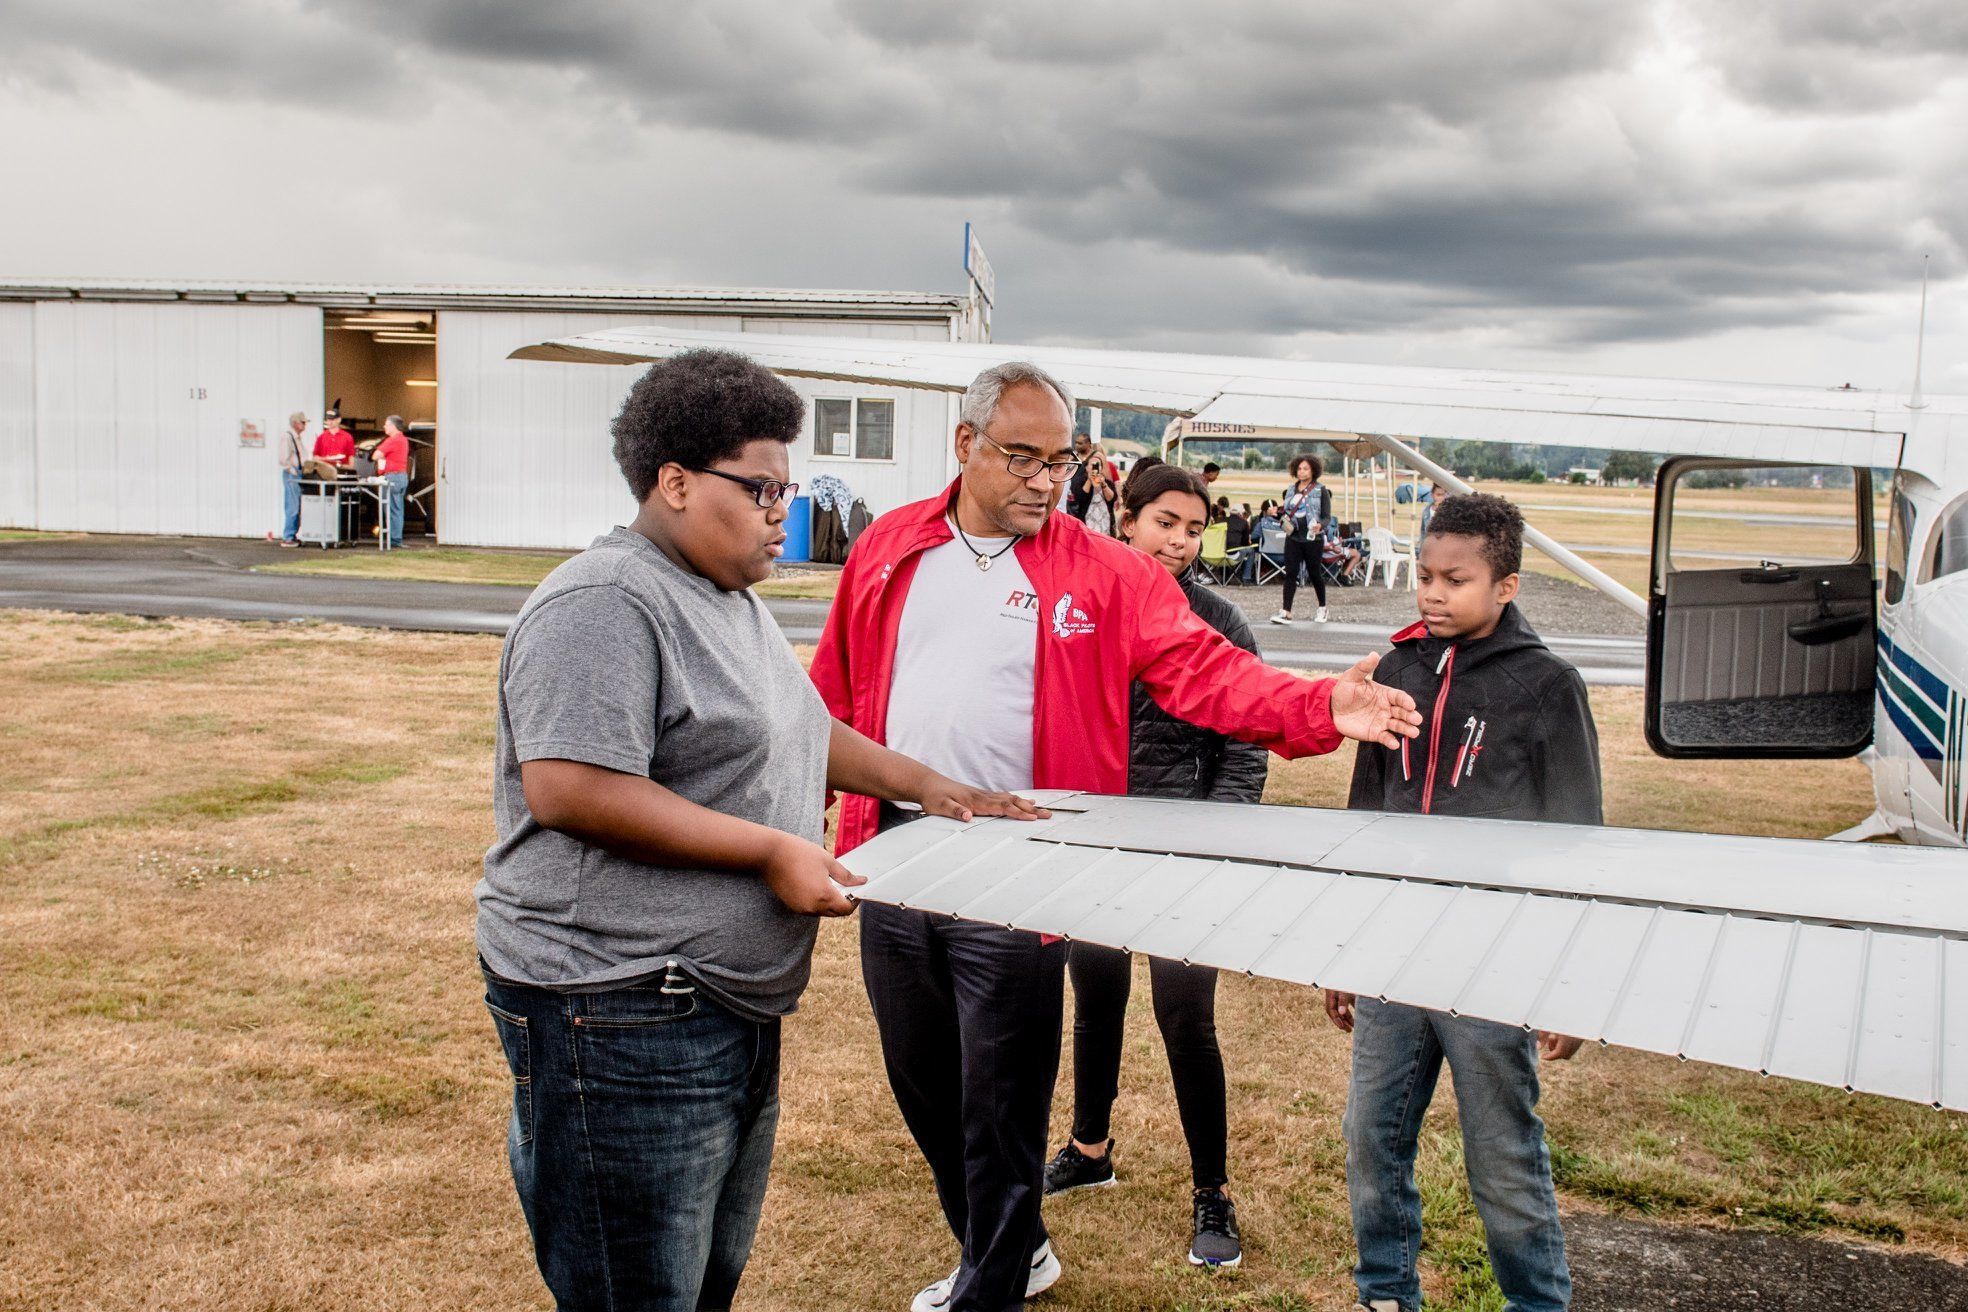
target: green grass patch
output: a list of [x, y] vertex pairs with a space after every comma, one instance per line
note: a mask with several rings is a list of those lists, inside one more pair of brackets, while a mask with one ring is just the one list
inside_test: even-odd
[[776, 598], [832, 599], [836, 594], [840, 575], [838, 570], [827, 570], [782, 577], [772, 577], [755, 586], [753, 590], [760, 597]]
[[76, 834], [133, 829], [191, 819], [222, 822], [273, 810], [327, 787], [340, 784], [371, 785], [391, 781], [407, 771], [404, 765], [351, 760], [310, 768], [278, 779], [240, 780], [160, 797], [127, 809], [51, 822], [26, 832], [0, 839], [0, 868], [49, 854], [62, 840]]
[[[437, 548], [387, 553], [359, 550], [298, 553], [295, 557], [256, 568], [262, 573], [384, 580], [397, 580], [534, 587], [572, 554]], [[832, 599], [840, 576], [836, 570], [816, 570], [770, 578], [754, 588], [760, 597]]]
[[556, 553], [472, 550], [459, 548], [420, 549], [386, 553], [357, 547], [350, 550], [299, 552], [293, 558], [258, 567], [255, 572], [383, 580], [397, 580], [534, 587], [572, 553]]
[[176, 648], [152, 651], [121, 652], [94, 660], [49, 669], [41, 672], [42, 679], [109, 684], [137, 680], [170, 679], [203, 673], [237, 661], [250, 654], [246, 648], [214, 646], [188, 649]]

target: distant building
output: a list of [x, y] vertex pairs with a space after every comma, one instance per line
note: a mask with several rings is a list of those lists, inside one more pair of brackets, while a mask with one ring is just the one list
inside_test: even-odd
[[[333, 401], [360, 436], [378, 432], [387, 413], [412, 421], [419, 488], [438, 539], [451, 544], [575, 548], [633, 515], [634, 506], [610, 455], [609, 423], [640, 367], [510, 361], [519, 346], [607, 327], [640, 325], [929, 341], [972, 340], [981, 332], [964, 295], [763, 289], [577, 288], [0, 279], [0, 527], [121, 533], [257, 536], [279, 524], [278, 440], [291, 411], [305, 411], [313, 434]], [[950, 448], [957, 398], [918, 390], [787, 379], [808, 402], [807, 429], [790, 454], [794, 480], [835, 473], [877, 512], [935, 492], [955, 473]]]
[[1603, 472], [1601, 468], [1591, 467], [1573, 467], [1568, 471], [1567, 482], [1582, 482], [1586, 484], [1596, 486], [1603, 483]]

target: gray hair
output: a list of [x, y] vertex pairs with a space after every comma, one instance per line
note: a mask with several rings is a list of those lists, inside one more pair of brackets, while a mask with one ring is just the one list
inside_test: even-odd
[[1065, 405], [1070, 416], [1077, 416], [1077, 403], [1071, 392], [1047, 371], [1029, 362], [1011, 361], [986, 369], [978, 375], [964, 392], [960, 412], [961, 420], [981, 432], [994, 416], [1004, 390], [1009, 386], [1020, 384], [1040, 385], [1050, 388]]
[[405, 431], [404, 421], [400, 415], [393, 414], [386, 417], [385, 421], [386, 425], [394, 426], [398, 431]]

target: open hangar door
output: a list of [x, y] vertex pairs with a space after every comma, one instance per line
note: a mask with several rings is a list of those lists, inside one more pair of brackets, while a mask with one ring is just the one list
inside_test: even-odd
[[438, 364], [436, 316], [431, 310], [365, 309], [326, 311], [323, 324], [325, 375], [321, 406], [310, 411], [311, 433], [320, 432], [322, 409], [339, 401], [344, 427], [351, 431], [364, 454], [383, 437], [384, 420], [392, 414], [402, 416], [411, 445], [411, 467], [405, 531], [412, 536], [437, 533], [436, 475], [438, 468], [437, 432]]

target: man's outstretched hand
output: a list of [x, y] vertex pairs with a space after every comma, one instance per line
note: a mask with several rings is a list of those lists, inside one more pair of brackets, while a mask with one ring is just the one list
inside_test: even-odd
[[1357, 662], [1334, 682], [1331, 698], [1331, 711], [1335, 727], [1346, 737], [1391, 748], [1399, 747], [1400, 739], [1418, 737], [1421, 719], [1412, 697], [1405, 692], [1374, 682], [1373, 674], [1380, 660], [1380, 653], [1371, 653]]

